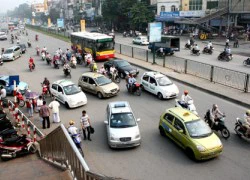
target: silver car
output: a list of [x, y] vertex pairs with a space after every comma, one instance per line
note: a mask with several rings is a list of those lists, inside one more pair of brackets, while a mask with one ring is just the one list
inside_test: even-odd
[[108, 143], [111, 148], [123, 148], [139, 146], [141, 143], [141, 137], [138, 125], [139, 119], [136, 120], [131, 108], [128, 102], [122, 101], [118, 102], [113, 102], [109, 103], [106, 110], [107, 110], [107, 120], [105, 121], [104, 122], [106, 126], [107, 131]]
[[12, 60], [13, 62], [16, 58], [21, 57], [22, 54], [21, 49], [19, 46], [13, 46], [13, 47], [6, 49], [4, 53], [2, 55], [2, 60], [5, 61]]

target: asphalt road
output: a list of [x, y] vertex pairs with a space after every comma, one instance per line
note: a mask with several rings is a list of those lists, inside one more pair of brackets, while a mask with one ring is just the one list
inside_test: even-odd
[[[100, 100], [95, 96], [87, 93], [88, 103], [85, 107], [68, 110], [62, 105], [60, 109], [60, 116], [62, 121], [66, 126], [71, 119], [76, 120], [76, 124], [79, 128], [79, 120], [82, 110], [85, 109], [90, 116], [92, 124], [96, 131], [92, 138], [92, 142], [84, 141], [83, 146], [87, 163], [92, 171], [115, 177], [119, 177], [127, 179], [139, 180], [187, 179], [194, 180], [199, 179], [210, 180], [249, 179], [250, 158], [249, 153], [250, 144], [236, 136], [233, 130], [236, 117], [243, 115], [245, 109], [240, 106], [179, 83], [175, 82], [182, 93], [185, 88], [189, 90], [190, 94], [193, 98], [199, 114], [202, 116], [205, 112], [213, 103], [217, 103], [222, 111], [226, 113], [226, 123], [231, 133], [231, 138], [227, 141], [223, 139], [224, 151], [218, 158], [199, 163], [189, 160], [182, 150], [168, 139], [160, 136], [158, 129], [159, 118], [162, 112], [169, 108], [174, 106], [176, 100], [159, 100], [154, 96], [144, 91], [140, 97], [128, 94], [125, 88], [124, 80], [119, 84], [121, 91], [118, 96], [108, 99]], [[19, 74], [21, 79], [29, 84], [31, 90], [41, 92], [40, 82], [46, 77], [52, 82], [64, 78], [62, 68], [57, 70], [48, 65], [39, 57], [35, 56], [35, 46], [47, 46], [49, 52], [55, 52], [59, 47], [64, 50], [71, 45], [64, 42], [39, 33], [39, 42], [33, 42], [33, 48], [28, 48], [28, 52], [19, 59], [13, 62], [7, 62], [2, 66], [0, 66], [0, 74]], [[107, 144], [106, 129], [104, 125], [104, 121], [106, 117], [105, 110], [108, 103], [112, 101], [120, 101], [124, 100], [129, 102], [135, 114], [136, 118], [141, 118], [139, 124], [142, 140], [141, 147], [121, 150], [111, 150]], [[88, 69], [77, 65], [77, 69], [72, 69], [72, 81], [76, 83], [81, 73], [88, 71]], [[28, 60], [29, 56], [35, 57], [36, 69], [33, 73], [28, 70]], [[0, 47], [7, 47], [11, 46], [8, 41], [0, 42]], [[29, 36], [30, 40], [34, 41], [35, 36], [34, 32], [29, 31]], [[41, 123], [35, 118], [33, 120], [41, 129]], [[51, 129], [45, 131], [46, 134], [58, 125], [53, 124]], [[27, 42], [27, 37], [21, 37], [21, 42]], [[140, 69], [139, 79], [144, 70]], [[102, 64], [98, 62], [98, 67]]]

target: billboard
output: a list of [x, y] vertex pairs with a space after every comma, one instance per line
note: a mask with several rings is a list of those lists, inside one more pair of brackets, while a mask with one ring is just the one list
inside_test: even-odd
[[62, 19], [57, 19], [57, 27], [59, 27], [63, 28], [64, 26], [64, 19], [60, 18]]
[[148, 36], [149, 42], [161, 42], [161, 37], [162, 27], [162, 23], [160, 22], [156, 22], [152, 23], [149, 23], [148, 26]]
[[81, 27], [80, 25], [81, 29], [81, 32], [85, 31], [85, 20], [81, 20], [80, 23]]
[[179, 17], [180, 16], [179, 11], [175, 11], [173, 12], [160, 12], [160, 16], [163, 17]]

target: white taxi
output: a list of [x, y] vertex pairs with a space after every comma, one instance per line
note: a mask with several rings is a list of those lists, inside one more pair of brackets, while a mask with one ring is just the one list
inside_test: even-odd
[[179, 90], [177, 86], [166, 76], [160, 73], [156, 72], [145, 72], [142, 76], [141, 78], [141, 82], [143, 90], [149, 91], [151, 93], [155, 94], [160, 99], [168, 99], [177, 97], [179, 93]]
[[59, 80], [53, 83], [51, 88], [51, 92], [54, 97], [60, 102], [66, 105], [67, 108], [73, 108], [85, 105], [86, 103], [87, 105], [87, 98], [86, 96], [77, 85], [72, 82], [73, 81], [62, 79], [64, 80]]

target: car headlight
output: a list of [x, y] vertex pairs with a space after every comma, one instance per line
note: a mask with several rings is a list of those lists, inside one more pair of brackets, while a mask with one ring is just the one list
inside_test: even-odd
[[104, 89], [102, 90], [106, 93], [109, 93], [110, 91], [106, 89]]
[[115, 134], [111, 134], [110, 136], [110, 140], [116, 140], [117, 138], [113, 135]]
[[136, 134], [135, 139], [136, 139], [140, 138], [140, 134], [138, 134], [140, 133]]
[[203, 146], [199, 145], [195, 146], [197, 147], [198, 151], [203, 152], [206, 150]]

